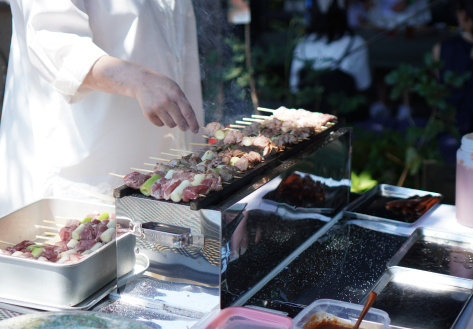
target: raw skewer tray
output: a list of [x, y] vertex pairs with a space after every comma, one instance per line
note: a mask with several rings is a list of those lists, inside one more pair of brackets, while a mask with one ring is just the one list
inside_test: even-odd
[[[22, 306], [31, 305], [39, 309], [68, 309], [84, 302], [91, 296], [101, 291], [117, 278], [117, 248], [115, 241], [112, 241], [80, 261], [70, 264], [59, 264], [39, 261], [34, 259], [20, 258], [0, 254], [0, 298], [8, 303]], [[112, 205], [84, 202], [75, 200], [56, 198], [45, 198], [30, 204], [12, 213], [0, 218], [0, 240], [14, 243], [18, 243], [24, 240], [35, 240], [36, 235], [44, 235], [44, 231], [51, 231], [48, 229], [38, 228], [34, 225], [49, 226], [55, 225], [42, 222], [44, 220], [55, 220], [55, 216], [70, 216], [70, 218], [81, 218], [94, 211], [114, 212], [116, 208]], [[136, 237], [128, 233], [118, 238], [124, 242], [120, 246], [120, 255], [124, 260], [118, 270], [123, 275], [133, 270], [136, 262], [134, 248]], [[7, 248], [4, 244], [0, 244], [1, 249]]]
[[[371, 290], [379, 294], [372, 307], [386, 311], [389, 315], [391, 320], [391, 328], [442, 329], [454, 328], [471, 297], [473, 290], [473, 281], [465, 279], [448, 276], [412, 269], [397, 267], [393, 267], [386, 270]], [[364, 304], [367, 298], [367, 294], [360, 304]]]
[[387, 264], [388, 268], [396, 266], [411, 268], [440, 274], [468, 279], [473, 279], [473, 237], [450, 233], [424, 228], [417, 228], [405, 243]]
[[[351, 214], [358, 218], [379, 221], [387, 222], [401, 226], [412, 227], [420, 219], [429, 216], [438, 206], [443, 198], [442, 194], [407, 188], [394, 186], [385, 184], [379, 184], [351, 203], [347, 208], [347, 212], [345, 213]], [[384, 208], [387, 202], [409, 198], [416, 195], [420, 196], [431, 195], [434, 197], [440, 197], [440, 199], [423, 214], [415, 217], [414, 221], [406, 221], [406, 215], [398, 214]]]
[[[327, 128], [321, 132], [310, 136], [308, 140], [302, 140], [297, 144], [291, 145], [283, 151], [269, 157], [252, 168], [242, 173], [238, 174], [239, 178], [235, 178], [230, 181], [228, 185], [225, 185], [221, 191], [212, 191], [205, 197], [200, 197], [187, 203], [181, 202], [177, 204], [189, 205], [192, 210], [199, 210], [204, 208], [208, 208], [219, 203], [243, 189], [252, 184], [253, 180], [258, 179], [285, 161], [289, 161], [314, 144], [343, 126], [343, 122], [339, 122], [333, 123]], [[133, 189], [125, 185], [122, 185], [114, 190], [114, 198], [120, 198], [131, 195], [151, 199], [155, 198], [145, 196]], [[176, 203], [172, 201], [160, 200], [161, 201], [176, 204]]]

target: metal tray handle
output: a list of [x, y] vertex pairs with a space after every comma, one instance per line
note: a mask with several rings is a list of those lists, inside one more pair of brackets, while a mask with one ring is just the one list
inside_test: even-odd
[[137, 236], [148, 242], [174, 248], [182, 248], [190, 246], [199, 248], [203, 248], [205, 240], [203, 234], [193, 234], [189, 228], [156, 222], [149, 222], [145, 223], [135, 224], [132, 231], [132, 234]]

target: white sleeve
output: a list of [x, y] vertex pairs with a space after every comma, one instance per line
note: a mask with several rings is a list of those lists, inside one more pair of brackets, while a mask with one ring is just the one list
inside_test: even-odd
[[357, 89], [361, 91], [366, 89], [370, 86], [372, 81], [369, 60], [369, 54], [366, 45], [363, 45], [364, 41], [361, 37], [355, 36], [355, 41], [351, 47], [351, 51], [357, 49], [357, 50], [346, 57], [340, 64], [340, 69], [345, 72], [351, 74], [354, 78], [356, 85]]
[[45, 80], [52, 84], [53, 88], [63, 95], [67, 102], [72, 103], [77, 102], [93, 91], [80, 86], [95, 62], [106, 53], [92, 42], [92, 32], [89, 25], [88, 16], [84, 10], [78, 9], [84, 7], [81, 1], [59, 0], [18, 0], [19, 7], [12, 7], [13, 18], [18, 17], [24, 24], [29, 59]]
[[290, 70], [290, 77], [289, 79], [290, 89], [292, 93], [297, 93], [299, 90], [299, 72], [303, 66], [305, 64], [304, 63], [301, 58], [301, 43], [299, 43], [296, 47], [293, 53], [293, 57]]

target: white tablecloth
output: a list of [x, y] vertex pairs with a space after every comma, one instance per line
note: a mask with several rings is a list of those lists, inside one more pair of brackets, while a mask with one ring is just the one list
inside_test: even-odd
[[[407, 227], [399, 227], [396, 231], [402, 234], [410, 234], [418, 227], [422, 227], [429, 228], [441, 231], [465, 235], [473, 236], [473, 229], [459, 224], [456, 220], [455, 213], [455, 206], [449, 205], [440, 205], [431, 215], [418, 221], [413, 227], [405, 228]], [[454, 329], [469, 329], [473, 328], [473, 320], [472, 316], [473, 312], [473, 299], [468, 305]]]

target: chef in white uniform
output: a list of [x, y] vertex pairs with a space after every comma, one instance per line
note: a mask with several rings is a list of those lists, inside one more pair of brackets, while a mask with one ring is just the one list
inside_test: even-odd
[[50, 196], [100, 201], [91, 197], [93, 193], [107, 195], [116, 187], [122, 184], [122, 180], [107, 173], [127, 174], [132, 171], [130, 167], [144, 168], [150, 157], [162, 157], [161, 152], [169, 152], [170, 148], [189, 149], [189, 141], [199, 141], [198, 124], [203, 124], [203, 115], [195, 19], [191, 0], [12, 0], [13, 32], [0, 134], [0, 217], [33, 201]]

